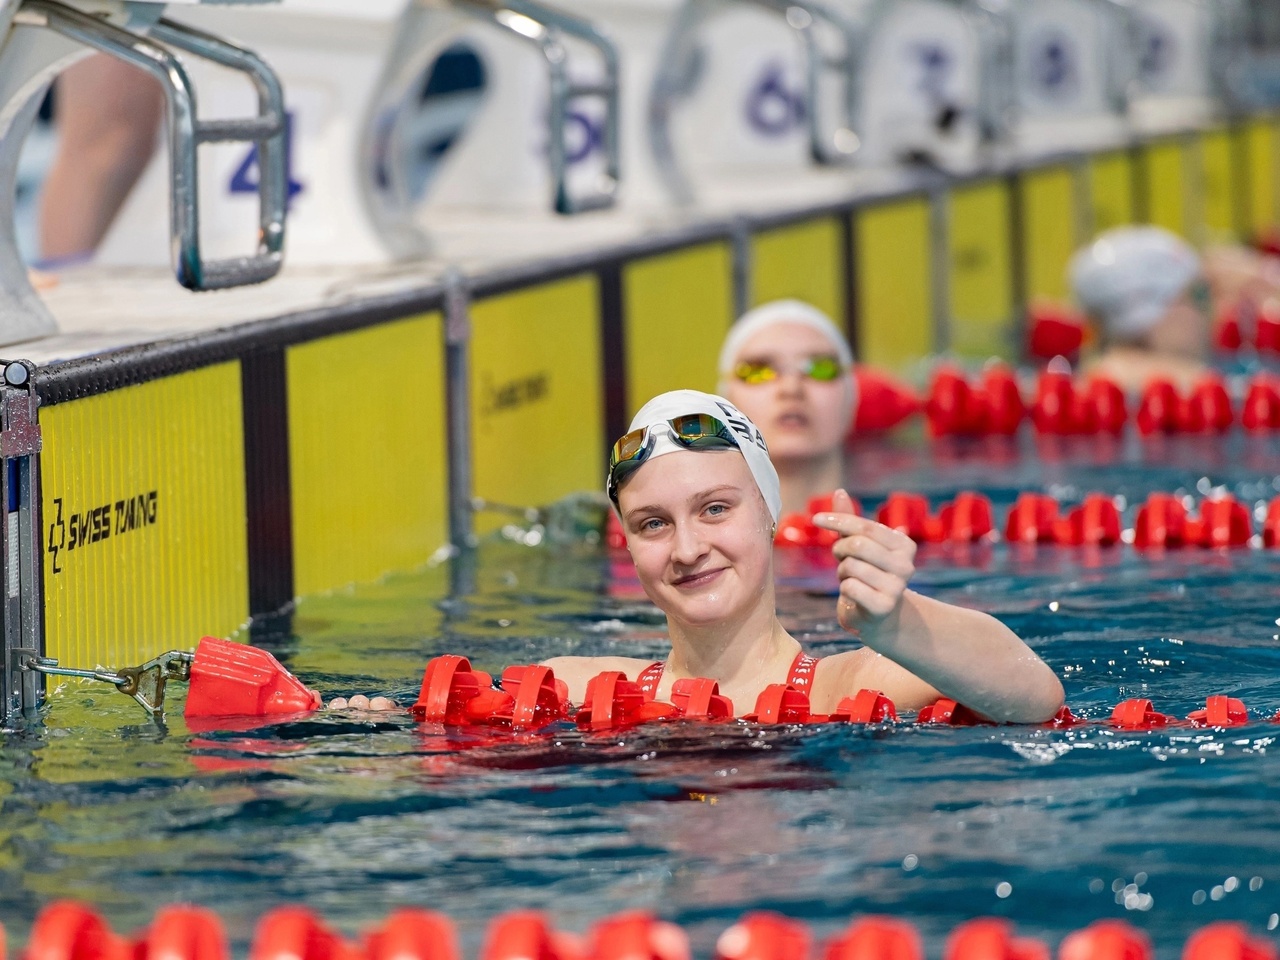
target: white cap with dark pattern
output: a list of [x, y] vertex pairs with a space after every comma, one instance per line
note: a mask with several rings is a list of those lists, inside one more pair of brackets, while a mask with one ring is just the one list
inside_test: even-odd
[[[730, 428], [738, 442], [738, 446], [757, 485], [774, 522], [778, 520], [781, 510], [780, 482], [776, 470], [770, 460], [764, 439], [759, 429], [739, 409], [722, 397], [693, 390], [683, 389], [664, 393], [648, 401], [633, 418], [627, 432], [664, 423], [678, 417], [693, 414], [704, 414], [718, 419]], [[666, 433], [660, 431], [655, 436], [655, 442], [648, 459], [687, 449], [677, 443]]]

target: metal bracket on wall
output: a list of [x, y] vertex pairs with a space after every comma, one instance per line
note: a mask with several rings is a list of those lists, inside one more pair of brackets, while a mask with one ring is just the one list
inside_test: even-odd
[[39, 398], [31, 387], [35, 366], [27, 361], [0, 361], [0, 456], [3, 460], [0, 483], [6, 507], [0, 550], [0, 571], [5, 593], [3, 635], [4, 723], [35, 710], [43, 691], [42, 676], [24, 667], [28, 660], [44, 656], [41, 577], [42, 546], [39, 495], [39, 457], [42, 441], [38, 417]]

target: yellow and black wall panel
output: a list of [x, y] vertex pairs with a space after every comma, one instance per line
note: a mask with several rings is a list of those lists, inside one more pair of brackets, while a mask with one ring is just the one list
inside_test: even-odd
[[910, 194], [859, 206], [852, 213], [852, 246], [856, 351], [861, 362], [898, 372], [914, 361], [935, 351], [934, 321], [933, 238], [930, 198], [924, 194]]

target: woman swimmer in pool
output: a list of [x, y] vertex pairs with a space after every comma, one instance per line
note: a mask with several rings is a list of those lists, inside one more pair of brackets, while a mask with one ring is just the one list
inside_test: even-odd
[[819, 659], [807, 658], [776, 617], [772, 538], [781, 507], [779, 481], [759, 429], [728, 400], [682, 389], [659, 396], [644, 406], [611, 453], [607, 490], [619, 513], [640, 581], [648, 597], [666, 614], [672, 651], [664, 663], [621, 657], [556, 657], [545, 662], [568, 684], [571, 701], [582, 702], [588, 679], [605, 670], [622, 671], [658, 699], [669, 699], [673, 681], [693, 677], [713, 678], [741, 712], [747, 712], [767, 685], [790, 681], [806, 689], [815, 712], [831, 712], [842, 698], [866, 687], [881, 690], [902, 709], [915, 710], [946, 694], [995, 722], [1038, 722], [1050, 719], [1063, 703], [1063, 687], [1048, 666], [1003, 624], [988, 615], [939, 602], [908, 590], [916, 546], [907, 536], [852, 513], [847, 493], [837, 491], [834, 511], [817, 515], [814, 522], [843, 536], [834, 546], [840, 580], [837, 614], [840, 624], [861, 637], [863, 648]]
[[1187, 243], [1167, 230], [1152, 226], [1124, 226], [1107, 231], [1074, 255], [1069, 268], [1075, 298], [1100, 327], [1103, 352], [1086, 367], [1087, 374], [1107, 377], [1128, 391], [1139, 391], [1155, 378], [1169, 379], [1185, 390], [1209, 372], [1208, 357], [1211, 320], [1211, 287], [1201, 257]]
[[743, 315], [728, 332], [719, 357], [719, 393], [745, 413], [762, 430], [781, 484], [782, 514], [805, 513], [810, 498], [829, 495], [843, 484], [844, 443], [853, 422], [858, 400], [852, 353], [844, 336], [824, 313], [798, 300], [781, 300], [761, 305]]

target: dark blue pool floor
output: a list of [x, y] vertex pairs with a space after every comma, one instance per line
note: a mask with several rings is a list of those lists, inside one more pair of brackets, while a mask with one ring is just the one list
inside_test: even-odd
[[[1148, 930], [1162, 958], [1176, 958], [1189, 931], [1216, 919], [1241, 919], [1260, 932], [1280, 924], [1279, 726], [1268, 721], [1280, 706], [1280, 553], [1252, 549], [1139, 555], [1131, 548], [1013, 550], [1002, 544], [963, 551], [923, 550], [917, 588], [1004, 618], [1060, 673], [1075, 713], [1100, 721], [1120, 699], [1149, 696], [1163, 712], [1184, 716], [1215, 692], [1242, 697], [1258, 719], [1245, 728], [1124, 733], [1097, 724], [1076, 728], [651, 728], [606, 737], [568, 731], [461, 750], [402, 716], [327, 715], [246, 733], [190, 734], [175, 702], [166, 728], [146, 722], [135, 705], [109, 689], [72, 688], [56, 697], [39, 724], [6, 734], [0, 754], [0, 919], [20, 944], [38, 908], [63, 895], [95, 902], [120, 931], [142, 926], [162, 903], [187, 899], [216, 908], [241, 956], [257, 919], [274, 904], [304, 902], [350, 934], [404, 903], [443, 909], [459, 923], [465, 948], [475, 951], [487, 920], [512, 907], [539, 907], [573, 930], [611, 912], [641, 905], [688, 926], [703, 957], [720, 931], [744, 911], [766, 907], [809, 920], [825, 936], [857, 915], [877, 911], [914, 920], [935, 957], [948, 930], [973, 915], [1004, 915], [1055, 945], [1065, 933], [1102, 917], [1122, 917]], [[294, 671], [330, 695], [375, 690], [412, 703], [426, 659], [441, 652], [467, 652], [485, 670], [565, 652], [661, 654], [662, 622], [650, 606], [612, 578], [604, 552], [586, 544], [530, 547], [500, 539], [482, 545], [468, 594], [450, 597], [451, 570], [441, 567], [301, 603], [288, 634], [267, 641]], [[1102, 447], [1096, 444], [931, 447], [909, 438], [852, 451], [850, 484], [869, 506], [895, 488], [921, 491], [940, 500], [964, 488], [988, 491], [1001, 516], [1018, 491], [1031, 488], [1071, 500], [1095, 489], [1140, 500], [1149, 492], [1223, 488], [1251, 503], [1275, 496], [1280, 454], [1274, 441], [1235, 437]], [[834, 624], [830, 572], [785, 559], [782, 617], [815, 653], [836, 652], [852, 643]]]

